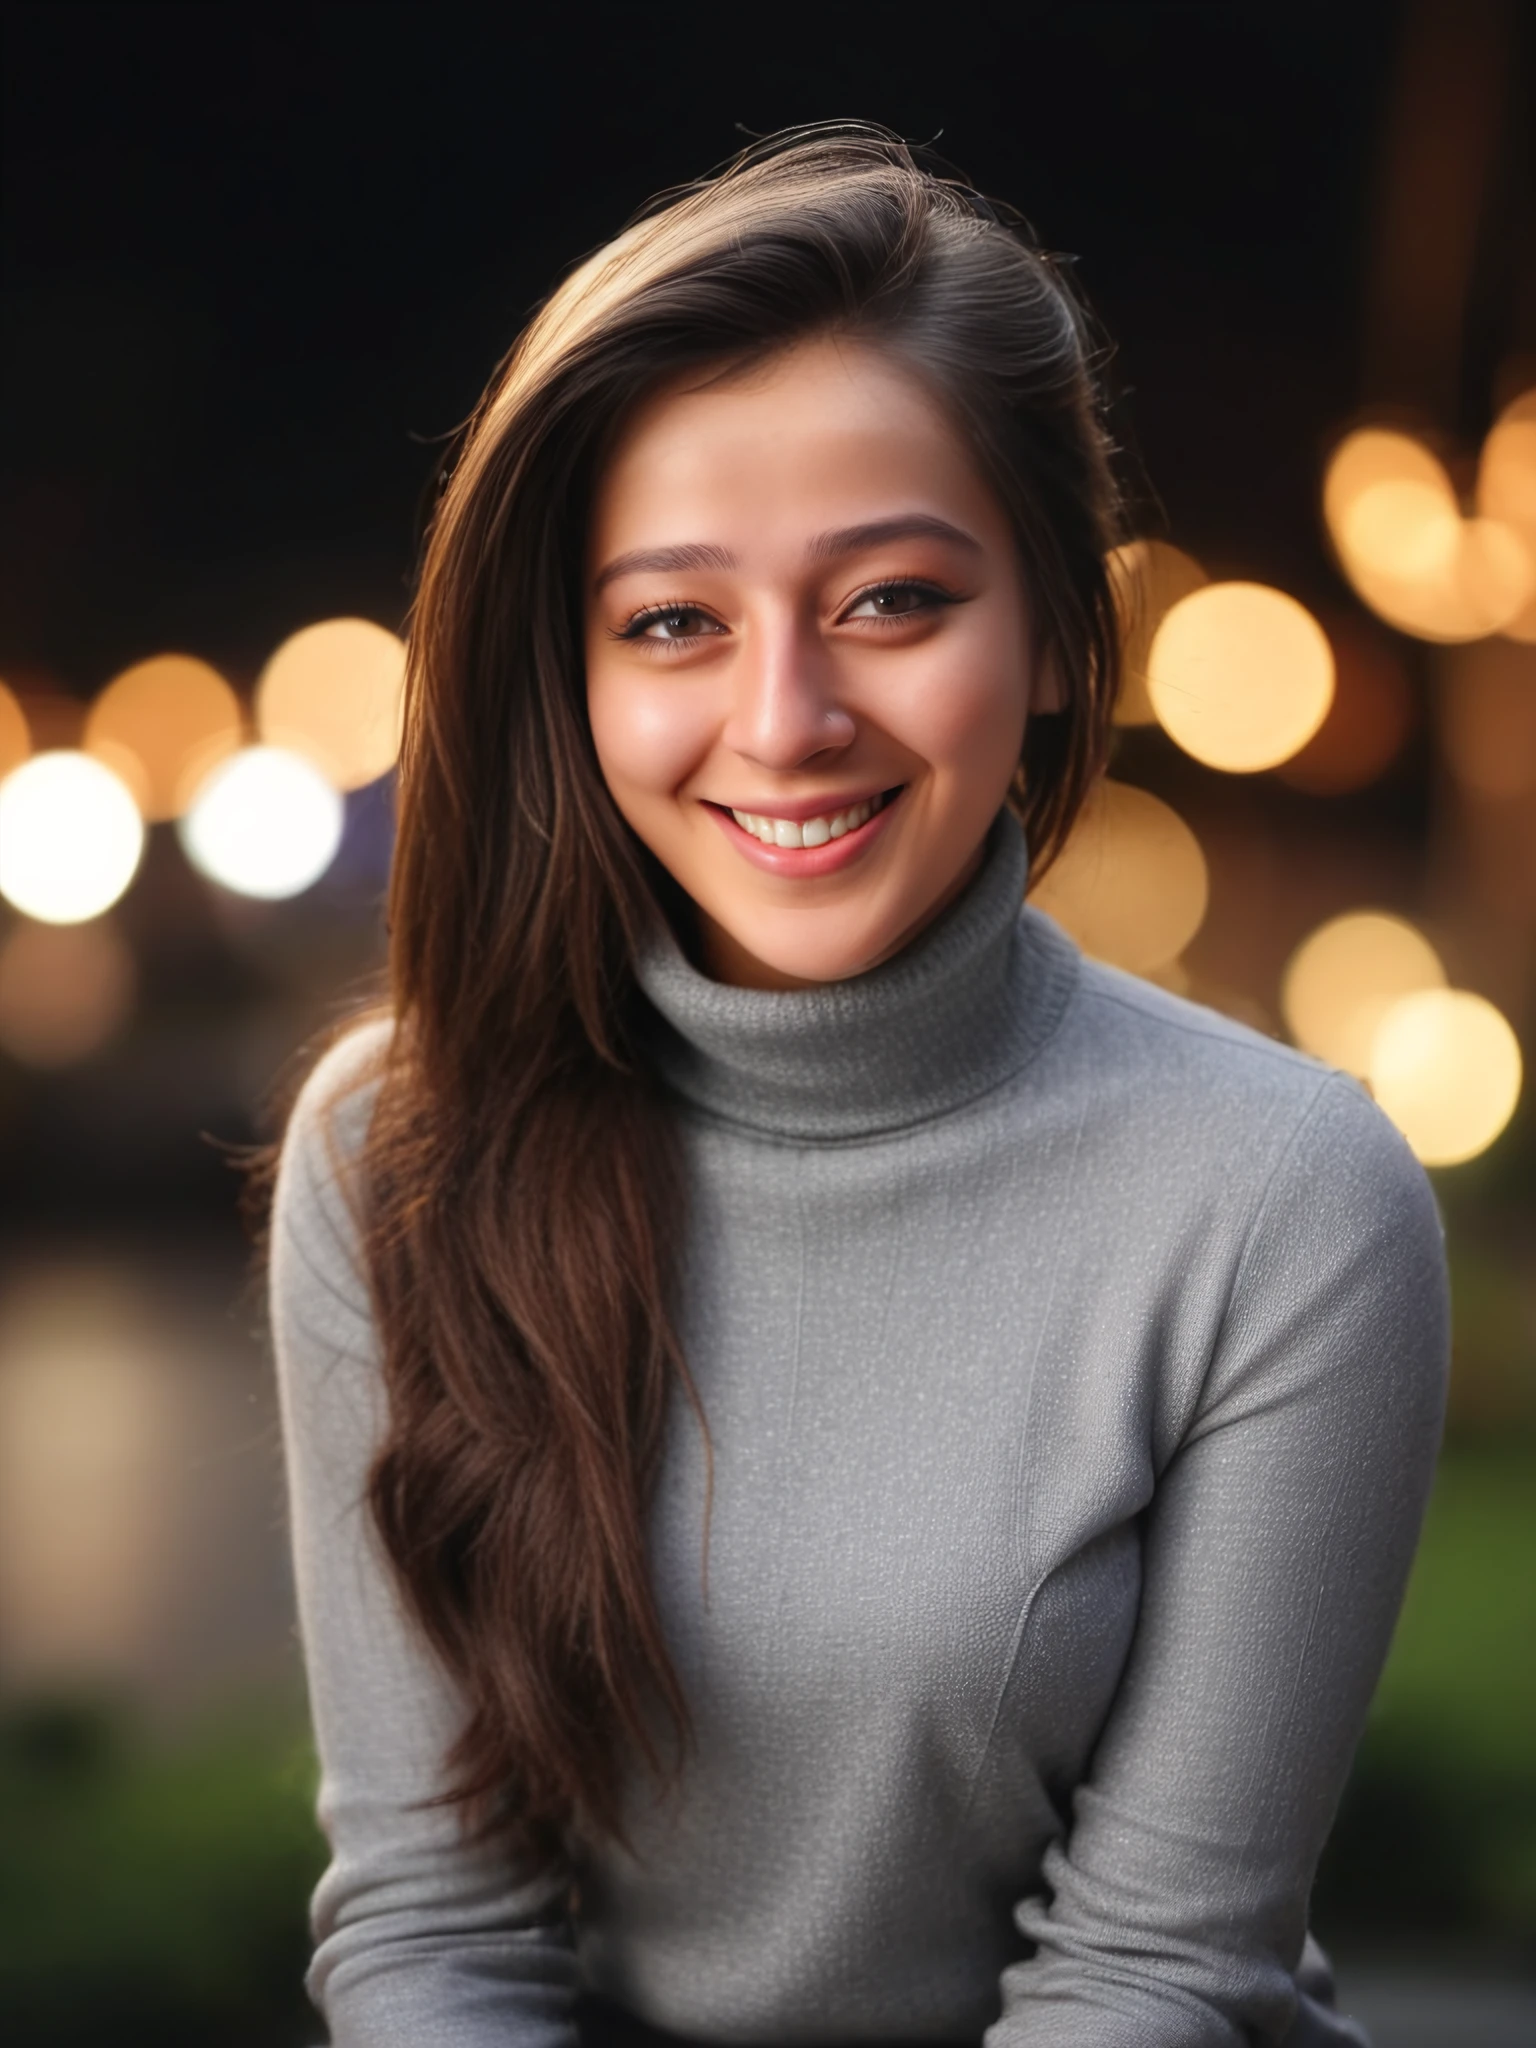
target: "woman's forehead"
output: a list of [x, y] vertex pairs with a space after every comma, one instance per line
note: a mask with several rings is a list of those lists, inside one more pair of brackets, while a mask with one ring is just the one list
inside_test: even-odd
[[618, 435], [598, 482], [591, 533], [594, 562], [631, 549], [712, 543], [732, 549], [779, 526], [796, 528], [806, 537], [878, 521], [899, 508], [967, 529], [1002, 518], [964, 440], [916, 374], [880, 352], [842, 337], [825, 337], [753, 364], [739, 376], [676, 379], [642, 401]]

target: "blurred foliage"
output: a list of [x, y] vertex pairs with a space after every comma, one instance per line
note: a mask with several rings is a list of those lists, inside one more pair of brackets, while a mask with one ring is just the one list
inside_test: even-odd
[[1504, 1246], [1503, 1240], [1513, 1229], [1530, 1244], [1532, 1220], [1525, 1212], [1480, 1218], [1472, 1228], [1453, 1213], [1448, 1220], [1447, 1236], [1453, 1307], [1453, 1361], [1447, 1429], [1453, 1434], [1519, 1431], [1536, 1440], [1536, 1277], [1528, 1254]]
[[1460, 1958], [1507, 1970], [1536, 1968], [1536, 1567], [1536, 1443], [1516, 1437], [1452, 1440], [1444, 1452], [1398, 1630], [1319, 1877], [1312, 1915], [1324, 1942], [1445, 1965]]
[[[324, 1858], [313, 1820], [314, 1766], [304, 1726], [291, 1705], [225, 1718], [175, 1740], [150, 1737], [105, 1707], [64, 1702], [13, 1707], [0, 1725], [0, 2037], [58, 2048], [207, 2048], [309, 2048], [324, 2032], [303, 1996], [307, 1900]], [[1312, 1916], [1327, 1947], [1516, 1970], [1536, 1964], [1536, 1442], [1488, 1436], [1447, 1445], [1398, 1632], [1319, 1880]]]
[[305, 1905], [324, 1860], [313, 1816], [314, 1767], [306, 1733], [291, 1706], [264, 1714], [248, 1710], [176, 1740], [150, 1740], [108, 1706], [60, 1700], [13, 1708], [0, 1725], [0, 2038], [57, 2048], [208, 2048], [301, 2048], [324, 2037], [301, 1987], [308, 1951]]

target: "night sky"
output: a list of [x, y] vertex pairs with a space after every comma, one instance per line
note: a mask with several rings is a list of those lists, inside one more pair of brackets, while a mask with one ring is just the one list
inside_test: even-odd
[[247, 681], [278, 638], [312, 617], [356, 610], [399, 623], [435, 441], [460, 420], [528, 312], [564, 266], [608, 235], [653, 191], [706, 171], [751, 132], [852, 113], [920, 138], [1029, 216], [1046, 242], [1080, 258], [1079, 276], [1116, 344], [1122, 432], [1136, 447], [1169, 531], [1217, 568], [1265, 575], [1306, 594], [1329, 582], [1313, 506], [1325, 437], [1360, 400], [1358, 325], [1376, 146], [1404, 10], [1355, 0], [1348, 7], [1247, 5], [615, 10], [498, 8], [61, 5], [5, 8], [3, 484], [0, 488], [0, 675], [88, 695], [130, 660], [171, 646], [202, 653]]

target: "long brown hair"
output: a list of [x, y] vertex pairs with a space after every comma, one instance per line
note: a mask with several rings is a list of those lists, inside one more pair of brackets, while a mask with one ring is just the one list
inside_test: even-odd
[[390, 929], [391, 1039], [353, 1184], [381, 1344], [390, 1420], [368, 1484], [372, 1515], [409, 1607], [466, 1698], [467, 1722], [446, 1761], [449, 1793], [470, 1823], [542, 1855], [580, 1831], [622, 1833], [620, 1791], [626, 1754], [665, 1774], [662, 1731], [685, 1743], [689, 1720], [649, 1586], [643, 1525], [674, 1387], [698, 1408], [673, 1322], [673, 1283], [685, 1191], [669, 1109], [637, 1048], [634, 955], [659, 915], [663, 881], [609, 800], [585, 721], [580, 576], [588, 505], [604, 447], [628, 408], [663, 376], [770, 352], [817, 331], [853, 332], [916, 371], [949, 407], [1014, 525], [1045, 658], [1066, 682], [1067, 709], [1030, 720], [1012, 798], [1038, 874], [1054, 854], [1104, 760], [1119, 653], [1104, 553], [1115, 538], [1115, 499], [1090, 326], [1058, 263], [958, 179], [928, 168], [886, 130], [840, 123], [791, 133], [750, 148], [719, 174], [666, 198], [567, 277], [516, 342], [460, 439], [429, 526], [412, 623]]

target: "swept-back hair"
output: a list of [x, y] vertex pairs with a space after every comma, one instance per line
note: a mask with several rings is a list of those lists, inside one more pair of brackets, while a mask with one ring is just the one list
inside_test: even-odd
[[829, 331], [858, 338], [911, 370], [944, 405], [1013, 523], [1038, 645], [1065, 685], [1066, 709], [1030, 718], [1011, 798], [1042, 873], [1104, 762], [1119, 653], [1105, 554], [1115, 538], [1116, 503], [1090, 327], [1060, 265], [1023, 228], [878, 127], [842, 124], [790, 132], [748, 149], [720, 173], [665, 198], [565, 279], [516, 341], [460, 439], [429, 525], [412, 620], [390, 925], [391, 1035], [353, 1184], [388, 1387], [388, 1426], [368, 1482], [371, 1513], [408, 1605], [468, 1703], [445, 1779], [468, 1824], [543, 1855], [579, 1834], [623, 1833], [620, 1790], [626, 1764], [641, 1758], [664, 1776], [687, 1745], [688, 1712], [658, 1624], [643, 1531], [672, 1391], [698, 1407], [673, 1320], [684, 1191], [671, 1115], [638, 1046], [634, 956], [661, 911], [657, 871], [607, 796], [584, 711], [582, 576], [588, 508], [605, 447], [637, 398], [691, 365], [723, 367]]

